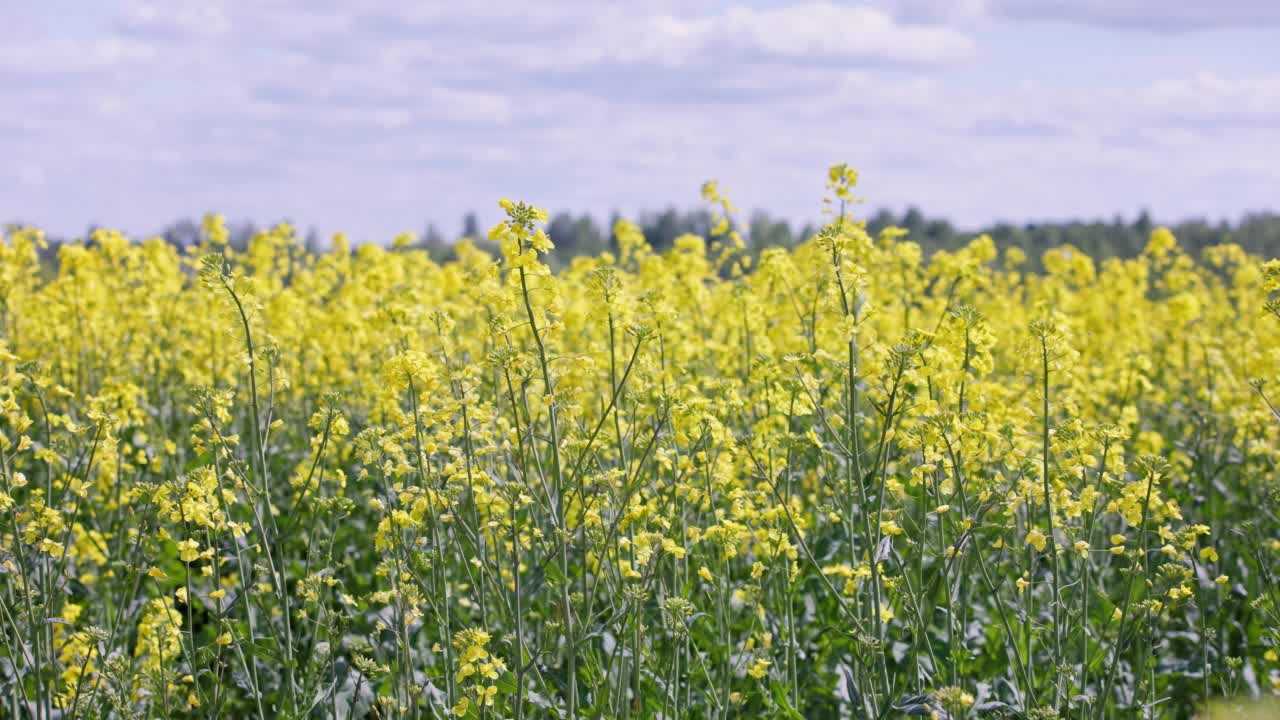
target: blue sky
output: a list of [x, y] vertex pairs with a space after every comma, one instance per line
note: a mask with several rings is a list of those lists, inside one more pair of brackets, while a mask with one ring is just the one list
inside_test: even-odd
[[848, 161], [862, 172], [860, 190], [869, 207], [915, 205], [969, 227], [991, 221], [1126, 216], [1146, 207], [1159, 219], [1222, 218], [1280, 206], [1280, 1], [1258, 0], [1212, 3], [1183, 0], [901, 0], [789, 3], [742, 0], [399, 2], [388, 0], [41, 1], [0, 3], [0, 220], [23, 220], [59, 234], [79, 234], [92, 222], [150, 234], [176, 218], [216, 210], [236, 219], [280, 220], [379, 242], [434, 220], [451, 235], [468, 209], [493, 222], [499, 197], [520, 197], [549, 208], [608, 213], [697, 204], [700, 182], [716, 177], [744, 211], [760, 209], [798, 221], [818, 218], [825, 166]]

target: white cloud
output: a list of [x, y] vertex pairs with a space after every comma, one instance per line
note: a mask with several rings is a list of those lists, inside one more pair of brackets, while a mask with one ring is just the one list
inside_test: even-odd
[[[940, 16], [921, 3], [873, 6], [819, 1], [774, 6], [694, 0], [688, 2], [394, 3], [383, 0], [210, 2], [136, 5], [92, 33], [40, 33], [41, 23], [27, 21], [21, 42], [0, 43], [0, 107], [22, 109], [18, 117], [0, 118], [0, 152], [12, 170], [0, 178], [0, 221], [19, 216], [69, 233], [95, 220], [147, 232], [176, 217], [216, 208], [234, 217], [280, 218], [381, 239], [434, 218], [444, 226], [467, 210], [490, 211], [497, 196], [520, 196], [557, 208], [606, 212], [696, 203], [700, 180], [719, 177], [742, 207], [770, 209], [801, 220], [817, 216], [825, 164], [847, 160], [859, 167], [872, 205], [915, 203], [968, 224], [1003, 217], [1106, 214], [1147, 205], [1178, 217], [1193, 212], [1233, 212], [1263, 202], [1265, 188], [1280, 185], [1280, 107], [1280, 77], [1264, 63], [1247, 73], [1171, 70], [1138, 79], [1052, 73], [1023, 85], [992, 64], [983, 28], [1000, 22], [1001, 0], [966, 0]], [[1016, 26], [1049, 54], [1069, 52], [1071, 39], [1027, 25]]]
[[1280, 4], [1270, 0], [1233, 0], [1229, 2], [1213, 2], [1154, 0], [991, 0], [991, 11], [1008, 18], [1041, 20], [1063, 20], [1088, 24], [1125, 27], [1148, 30], [1192, 30], [1233, 26], [1245, 27], [1280, 23]]
[[962, 32], [949, 27], [898, 23], [889, 13], [872, 7], [844, 5], [831, 2], [809, 2], [762, 8], [736, 4], [717, 12], [690, 12], [687, 6], [661, 13], [642, 12], [640, 4], [611, 6], [586, 14], [587, 21], [573, 31], [572, 43], [551, 53], [535, 52], [516, 61], [530, 66], [562, 69], [600, 63], [636, 64], [650, 63], [677, 67], [722, 56], [802, 62], [839, 60], [874, 64], [943, 65], [967, 60], [974, 51], [974, 42]]
[[[709, 2], [582, 2], [563, 0], [536, 3], [498, 2], [483, 5], [445, 2], [405, 3], [371, 0], [342, 3], [317, 3], [295, 0], [261, 3], [163, 3], [136, 1], [121, 28], [126, 33], [185, 40], [230, 35], [231, 42], [254, 45], [269, 37], [275, 44], [320, 56], [375, 52], [395, 64], [425, 62], [464, 64], [467, 58], [481, 58], [513, 68], [565, 71], [603, 64], [651, 64], [679, 66], [724, 50], [792, 60], [841, 59], [872, 63], [939, 64], [964, 60], [972, 54], [974, 42], [961, 31], [948, 27], [899, 22], [881, 8], [817, 1], [774, 7]], [[360, 36], [377, 39], [377, 43], [352, 43]]]
[[217, 37], [229, 31], [232, 24], [226, 10], [218, 0], [204, 0], [200, 2], [192, 2], [185, 0], [171, 0], [167, 2], [158, 2], [154, 0], [133, 0], [128, 6], [122, 27], [132, 33], [152, 35], [162, 37]]
[[762, 9], [735, 6], [722, 17], [706, 18], [698, 21], [699, 32], [709, 38], [723, 37], [727, 45], [778, 57], [800, 60], [828, 58], [894, 63], [947, 64], [968, 59], [974, 51], [974, 41], [956, 29], [938, 26], [900, 24], [886, 12], [873, 8], [821, 2]]
[[61, 38], [25, 38], [0, 44], [0, 72], [21, 78], [46, 78], [59, 79], [80, 74], [105, 71], [132, 63], [144, 62], [155, 58], [152, 50], [145, 44], [117, 36], [88, 40]]
[[1202, 2], [1198, 0], [884, 0], [881, 5], [892, 9], [897, 16], [927, 21], [970, 21], [981, 18], [1035, 21], [1060, 21], [1087, 25], [1149, 31], [1190, 31], [1236, 27], [1247, 28], [1280, 24], [1280, 4], [1272, 0], [1230, 0], [1226, 2]]
[[1142, 108], [1151, 114], [1153, 121], [1158, 122], [1162, 120], [1189, 123], [1193, 125], [1252, 125], [1280, 127], [1280, 74], [1246, 77], [1226, 78], [1210, 72], [1202, 72], [1188, 77], [1158, 80], [1140, 89], [1136, 96]]

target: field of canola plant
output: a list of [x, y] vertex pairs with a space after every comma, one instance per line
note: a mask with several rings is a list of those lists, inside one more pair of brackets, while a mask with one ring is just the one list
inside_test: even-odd
[[857, 218], [853, 169], [831, 168], [823, 228], [799, 246], [746, 253], [728, 200], [712, 182], [702, 189], [716, 225], [708, 237], [682, 236], [667, 254], [654, 253], [634, 224], [618, 222], [615, 253], [579, 258], [554, 272], [539, 259], [553, 246], [539, 208], [503, 200], [499, 259], [461, 242], [456, 259], [439, 265], [406, 241], [308, 252], [283, 224], [233, 251], [220, 217], [207, 217], [201, 246], [184, 248], [100, 230], [42, 265], [40, 231], [11, 228], [0, 250], [0, 718], [76, 718], [1037, 718], [1193, 717], [1208, 699], [1280, 695], [1280, 411], [1280, 264], [1226, 243], [1191, 258], [1160, 228], [1139, 257], [1098, 262], [1068, 246], [1032, 259], [981, 236], [959, 251], [929, 255], [894, 228], [871, 237]]

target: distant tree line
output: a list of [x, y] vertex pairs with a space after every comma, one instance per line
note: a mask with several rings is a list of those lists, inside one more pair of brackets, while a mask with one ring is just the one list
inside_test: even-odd
[[[920, 244], [926, 254], [939, 250], [956, 250], [983, 232], [991, 236], [999, 248], [1019, 247], [1035, 264], [1046, 250], [1069, 243], [1097, 259], [1137, 256], [1146, 245], [1152, 229], [1157, 225], [1145, 211], [1130, 220], [1118, 216], [1109, 220], [1081, 220], [1019, 224], [1002, 222], [974, 230], [961, 230], [945, 219], [928, 217], [916, 207], [900, 212], [882, 208], [867, 218], [867, 228], [873, 235], [893, 225], [908, 230], [907, 239]], [[1249, 213], [1236, 222], [1195, 219], [1170, 224], [1182, 248], [1196, 256], [1205, 247], [1230, 242], [1239, 244], [1249, 252], [1268, 257], [1280, 257], [1280, 212]], [[562, 264], [576, 256], [596, 254], [618, 247], [612, 231], [616, 215], [603, 225], [590, 215], [562, 212], [551, 216], [546, 229], [556, 246], [552, 260]], [[636, 221], [651, 246], [660, 252], [669, 248], [678, 236], [688, 233], [708, 236], [712, 218], [707, 210], [680, 211], [672, 208], [663, 211], [642, 213]], [[768, 247], [790, 247], [810, 237], [818, 228], [813, 224], [797, 225], [758, 211], [737, 226], [753, 255]], [[452, 256], [452, 243], [433, 225], [429, 225], [418, 244], [442, 261]], [[496, 253], [477, 226], [473, 214], [464, 219], [462, 236], [477, 239], [477, 244]]]
[[[921, 245], [925, 253], [960, 248], [978, 234], [988, 233], [1000, 248], [1020, 247], [1034, 264], [1047, 249], [1068, 243], [1098, 259], [1135, 256], [1142, 250], [1155, 223], [1145, 211], [1130, 220], [1118, 216], [1110, 220], [1081, 220], [1015, 224], [1003, 222], [974, 230], [961, 230], [945, 219], [929, 217], [915, 207], [899, 212], [881, 208], [866, 219], [868, 230], [873, 234], [894, 225], [908, 230], [906, 238]], [[1267, 257], [1280, 257], [1280, 212], [1249, 213], [1235, 222], [1192, 219], [1170, 225], [1182, 247], [1194, 255], [1207, 246], [1228, 242], [1238, 243], [1250, 252]], [[549, 261], [560, 266], [577, 256], [598, 254], [618, 247], [612, 229], [619, 216], [615, 214], [604, 225], [592, 215], [560, 212], [550, 217], [546, 230], [556, 246]], [[686, 210], [669, 209], [642, 213], [635, 219], [651, 246], [661, 252], [671, 247], [677, 237], [685, 234], [710, 235], [711, 215], [706, 209]], [[768, 247], [790, 247], [806, 239], [818, 230], [815, 224], [796, 225], [757, 211], [736, 224], [752, 255]], [[454, 254], [454, 243], [465, 237], [496, 256], [497, 251], [474, 213], [466, 214], [458, 233], [451, 237], [430, 222], [412, 245], [427, 251], [439, 261], [449, 260]], [[200, 242], [200, 220], [181, 219], [169, 225], [158, 234], [172, 244], [184, 247]], [[260, 228], [249, 222], [230, 223], [230, 245], [242, 248]], [[313, 229], [301, 234], [305, 248], [322, 252], [329, 244]], [[50, 238], [50, 255], [67, 239]]]

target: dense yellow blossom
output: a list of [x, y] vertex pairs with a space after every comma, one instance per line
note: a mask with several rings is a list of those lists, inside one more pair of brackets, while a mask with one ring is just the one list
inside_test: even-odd
[[11, 229], [0, 243], [0, 596], [0, 695], [42, 716], [379, 717], [888, 717], [900, 712], [963, 717], [1006, 707], [1028, 717], [1120, 716], [1134, 707], [1191, 707], [1209, 696], [1277, 688], [1280, 418], [1272, 394], [1280, 373], [1280, 263], [1225, 244], [1191, 258], [1162, 227], [1135, 257], [1093, 257], [1067, 244], [1031, 254], [980, 235], [963, 247], [929, 254], [899, 227], [873, 233], [855, 216], [857, 172], [842, 164], [830, 169], [823, 227], [793, 247], [749, 251], [725, 187], [705, 184], [709, 236], [683, 235], [659, 253], [628, 220], [615, 223], [613, 251], [556, 266], [544, 209], [504, 199], [491, 255], [465, 241], [441, 264], [402, 237], [386, 247], [334, 237], [329, 250], [304, 249], [290, 225], [268, 228], [235, 248], [221, 216], [206, 217], [199, 246], [184, 248], [104, 230], [53, 251], [36, 229]]

